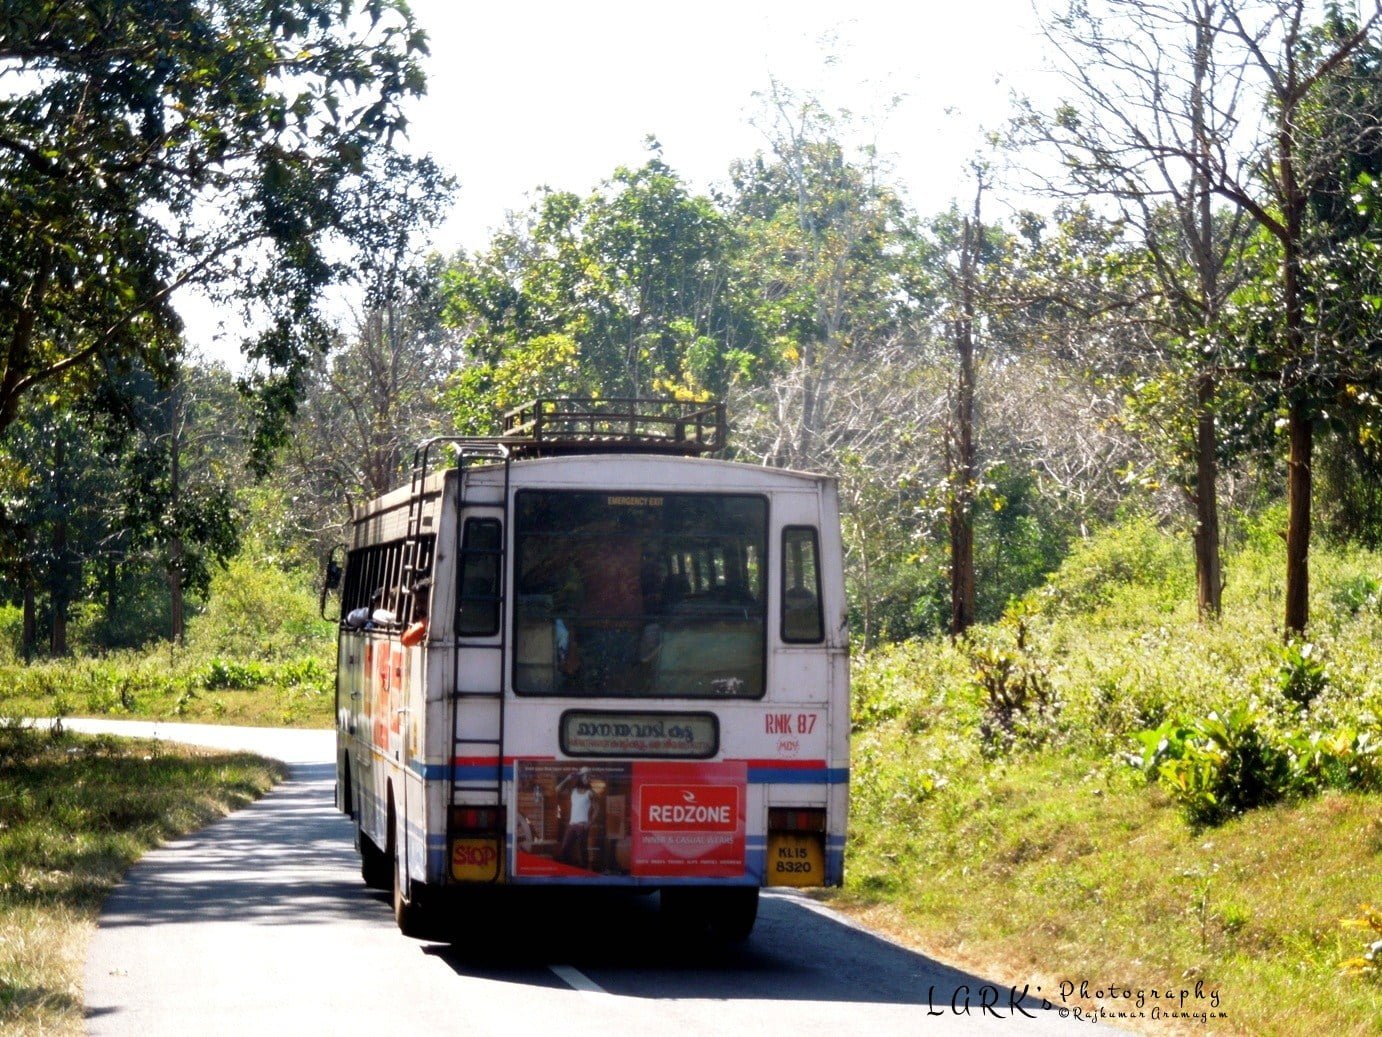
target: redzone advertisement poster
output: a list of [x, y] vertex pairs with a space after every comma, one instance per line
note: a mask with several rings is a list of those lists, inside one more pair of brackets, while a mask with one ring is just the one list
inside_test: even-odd
[[684, 763], [642, 762], [634, 764], [634, 802], [633, 867], [635, 875], [681, 877], [739, 877], [745, 871], [745, 818], [746, 764], [740, 763]]
[[648, 761], [608, 763], [574, 761], [518, 760], [516, 770], [518, 786], [514, 875], [527, 878], [640, 877], [722, 878], [743, 876], [745, 869], [745, 853], [747, 768], [745, 764]]

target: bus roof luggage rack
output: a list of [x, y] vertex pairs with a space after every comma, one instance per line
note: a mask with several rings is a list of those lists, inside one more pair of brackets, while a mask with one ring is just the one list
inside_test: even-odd
[[509, 445], [515, 456], [552, 456], [560, 454], [602, 452], [639, 452], [690, 455], [716, 454], [725, 450], [727, 438], [726, 412], [724, 403], [699, 403], [667, 399], [639, 398], [540, 398], [504, 414], [503, 442]]

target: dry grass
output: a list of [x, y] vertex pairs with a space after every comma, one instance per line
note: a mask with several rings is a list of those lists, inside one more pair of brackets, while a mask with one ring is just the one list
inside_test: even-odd
[[105, 896], [134, 861], [153, 845], [193, 830], [259, 796], [283, 775], [280, 765], [244, 754], [225, 754], [155, 742], [128, 742], [106, 737], [54, 736], [8, 725], [0, 728], [0, 1031], [9, 1034], [75, 1034], [83, 1032], [82, 969], [86, 946]]

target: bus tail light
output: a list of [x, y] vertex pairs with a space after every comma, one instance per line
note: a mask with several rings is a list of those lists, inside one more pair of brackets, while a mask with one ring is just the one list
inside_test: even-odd
[[770, 886], [820, 886], [825, 884], [825, 852], [826, 810], [819, 808], [785, 808], [770, 808], [765, 883]]
[[490, 806], [452, 806], [450, 813], [451, 829], [453, 833], [465, 832], [488, 833], [498, 833], [503, 831], [504, 811], [502, 807]]
[[769, 832], [826, 833], [826, 811], [820, 808], [769, 808]]

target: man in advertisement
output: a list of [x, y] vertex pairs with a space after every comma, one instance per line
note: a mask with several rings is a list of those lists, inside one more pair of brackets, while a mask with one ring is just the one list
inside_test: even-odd
[[567, 825], [556, 859], [577, 867], [589, 869], [589, 830], [598, 810], [594, 789], [591, 785], [589, 768], [570, 773], [557, 784], [558, 795], [571, 785]]

